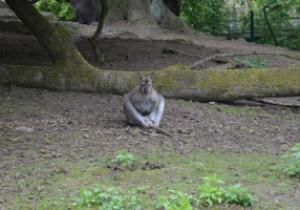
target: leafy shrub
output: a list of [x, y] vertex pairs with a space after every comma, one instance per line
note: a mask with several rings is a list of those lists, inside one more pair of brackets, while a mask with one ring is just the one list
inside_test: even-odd
[[73, 8], [70, 3], [65, 0], [39, 0], [39, 1], [34, 4], [34, 5], [38, 10], [42, 11], [51, 12], [57, 16], [60, 20], [70, 20], [74, 19], [75, 16]]
[[224, 184], [223, 180], [222, 180], [218, 178], [214, 174], [214, 176], [203, 177], [204, 182], [201, 186], [200, 184], [199, 190], [200, 196], [199, 194], [199, 199], [202, 205], [206, 206], [210, 206], [214, 204], [219, 204], [224, 203], [225, 199], [225, 189], [221, 186]]
[[206, 177], [203, 178], [204, 182], [200, 186], [198, 190], [199, 196], [195, 197], [186, 193], [174, 190], [170, 190], [171, 195], [167, 197], [165, 196], [161, 197], [158, 202], [157, 209], [164, 210], [192, 210], [194, 206], [200, 207], [205, 205], [205, 207], [215, 205], [227, 203], [230, 204], [234, 204], [244, 206], [244, 207], [251, 206], [254, 200], [251, 193], [247, 189], [242, 187], [238, 184], [230, 185], [225, 185], [224, 181], [220, 179], [215, 175]]
[[77, 200], [76, 205], [78, 207], [101, 207], [98, 209], [105, 210], [137, 210], [142, 209], [139, 204], [137, 197], [137, 194], [138, 190], [134, 189], [129, 189], [131, 190], [124, 191], [120, 188], [117, 187], [105, 188], [97, 186], [93, 188], [85, 188], [80, 191], [80, 196]]
[[[272, 29], [277, 40], [279, 45], [293, 49], [300, 49], [300, 40], [299, 36], [300, 30], [299, 25], [292, 23], [293, 19], [299, 17], [299, 6], [300, 0], [255, 0], [257, 1], [252, 1], [255, 18], [255, 33], [258, 37], [257, 36], [256, 42], [261, 43], [274, 44], [273, 38], [270, 32], [264, 16], [264, 7], [267, 7], [267, 16], [270, 23]], [[249, 14], [243, 14], [241, 19], [243, 19], [242, 24], [243, 31], [240, 33], [244, 34], [248, 34], [250, 25]], [[246, 3], [241, 1], [241, 4]]]
[[235, 58], [235, 62], [238, 64], [236, 65], [247, 68], [267, 68], [268, 66], [264, 59], [260, 58], [261, 57], [257, 57], [252, 59], [244, 58]]
[[[197, 30], [211, 33], [215, 35], [222, 35], [226, 33], [228, 38], [249, 38], [250, 24], [250, 11], [248, 10], [247, 1], [243, 0], [235, 1], [231, 4], [223, 0], [181, 0], [181, 16], [184, 21]], [[264, 7], [267, 7], [267, 16], [275, 36], [280, 46], [300, 50], [300, 27], [299, 23], [300, 9], [300, 0], [256, 0], [252, 2], [254, 15], [256, 42], [261, 43], [274, 44], [273, 38], [270, 32], [264, 16]]]
[[112, 161], [113, 164], [115, 164], [119, 165], [123, 167], [130, 167], [134, 165], [135, 159], [134, 155], [130, 153], [124, 152], [126, 153], [120, 153], [117, 155], [116, 156]]
[[186, 193], [179, 191], [174, 190], [170, 190], [171, 195], [167, 197], [165, 196], [160, 197], [159, 201], [156, 207], [157, 209], [164, 210], [193, 210], [191, 203], [192, 203], [193, 199], [194, 198], [190, 195]]
[[287, 166], [284, 170], [284, 172], [291, 176], [299, 176], [300, 174], [300, 143], [297, 143], [296, 145], [289, 149], [289, 150], [284, 156], [287, 162]]
[[263, 7], [267, 7], [267, 15], [270, 22], [272, 28], [278, 40], [279, 44], [287, 38], [288, 34], [292, 34], [294, 30], [291, 30], [293, 27], [291, 23], [291, 16], [295, 8], [299, 7], [299, 0], [257, 0], [253, 2], [254, 4], [254, 10], [256, 18], [256, 25], [257, 33], [260, 34], [260, 38], [258, 41], [262, 43], [268, 43], [273, 44], [273, 40], [266, 23], [263, 11]]
[[251, 206], [254, 200], [251, 194], [247, 189], [243, 188], [238, 184], [236, 184], [229, 186], [225, 186], [225, 185], [224, 181], [220, 179], [215, 175], [214, 176], [210, 176], [206, 177], [203, 178], [204, 182], [199, 188], [199, 203], [205, 206], [210, 206], [216, 204], [220, 204], [224, 203], [235, 204], [243, 206]]
[[224, 195], [225, 195], [225, 201], [228, 203], [233, 204], [237, 204], [243, 206], [251, 206], [253, 201], [253, 198], [251, 194], [247, 189], [243, 188], [242, 188], [240, 184], [235, 184], [226, 188]]
[[181, 3], [181, 18], [195, 29], [200, 30], [205, 32], [209, 32], [216, 35], [222, 33], [227, 30], [228, 26], [228, 15], [227, 17], [228, 12], [225, 6], [225, 0], [182, 0]]

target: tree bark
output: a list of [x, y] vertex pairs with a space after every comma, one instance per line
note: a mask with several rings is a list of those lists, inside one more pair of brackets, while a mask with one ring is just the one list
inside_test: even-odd
[[127, 0], [127, 21], [132, 24], [140, 24], [138, 23], [145, 24], [155, 24], [155, 20], [154, 19], [151, 15], [149, 7], [149, 0]]
[[181, 11], [181, 1], [179, 0], [164, 0], [164, 2], [166, 5], [170, 10], [171, 11], [177, 16], [179, 16]]
[[277, 40], [276, 36], [274, 32], [270, 22], [268, 18], [267, 9], [270, 7], [268, 6], [264, 6], [263, 9], [263, 11], [265, 22], [268, 28], [270, 33], [275, 45], [278, 46], [279, 46], [279, 44]]
[[108, 3], [108, 16], [106, 20], [106, 24], [112, 24], [121, 21], [126, 21], [131, 24], [143, 24], [160, 26], [160, 27], [175, 31], [181, 31], [185, 29], [184, 23], [172, 12], [170, 10], [166, 5], [163, 0], [110, 0]]
[[[267, 97], [300, 96], [300, 66], [278, 69], [226, 70], [209, 69], [200, 71], [192, 70], [185, 66], [180, 65], [176, 65], [162, 70], [156, 71], [154, 78], [155, 86], [165, 97], [202, 101], [231, 101], [239, 99], [246, 99]], [[122, 71], [96, 70], [90, 73], [90, 80], [86, 80], [82, 76], [74, 77], [69, 86], [64, 89], [72, 90], [107, 93], [124, 94], [136, 86], [139, 80], [140, 72]], [[60, 81], [63, 79], [59, 77], [55, 78], [48, 77], [48, 71], [55, 71], [56, 67], [20, 66], [6, 65], [0, 67], [0, 84], [12, 84], [21, 86], [43, 88], [61, 90]], [[82, 86], [78, 86], [78, 84], [86, 84]]]
[[165, 28], [170, 30], [180, 32], [178, 31], [183, 31], [186, 29], [184, 23], [167, 7], [163, 1], [164, 0], [156, 0], [156, 1], [160, 2], [161, 14], [160, 18], [157, 21], [162, 28]]
[[[94, 69], [82, 56], [72, 41], [70, 35], [62, 26], [58, 25], [55, 26], [49, 23], [47, 19], [42, 16], [31, 4], [28, 0], [6, 0], [8, 5], [15, 13], [18, 17], [40, 42], [48, 53], [55, 67], [52, 68], [51, 71], [47, 72], [47, 79], [50, 83], [56, 81], [54, 86], [58, 86], [61, 89], [68, 88], [76, 84], [79, 87], [84, 87], [88, 84], [89, 86], [93, 81]], [[21, 71], [19, 76], [22, 77]]]
[[98, 25], [96, 30], [94, 34], [89, 40], [94, 51], [96, 59], [94, 60], [96, 60], [98, 64], [102, 64], [104, 62], [104, 58], [102, 52], [101, 54], [100, 45], [100, 40], [99, 40], [101, 32], [102, 32], [104, 24], [104, 22], [108, 12], [108, 7], [107, 0], [98, 0], [97, 2], [96, 0], [97, 15], [100, 16], [96, 19], [98, 19]]

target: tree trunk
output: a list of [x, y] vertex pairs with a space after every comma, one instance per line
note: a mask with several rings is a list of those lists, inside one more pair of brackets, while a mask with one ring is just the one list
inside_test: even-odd
[[[55, 26], [49, 23], [47, 19], [42, 16], [31, 4], [28, 0], [6, 0], [8, 5], [15, 13], [19, 18], [41, 43], [52, 60], [53, 63], [56, 67], [51, 71], [47, 72], [49, 82], [57, 81], [56, 82], [55, 86], [60, 86], [60, 88], [67, 88], [76, 84], [80, 87], [82, 87], [91, 82], [94, 75], [94, 70], [82, 56], [72, 41], [69, 33], [61, 26]], [[81, 77], [84, 79], [77, 80], [77, 78]]]
[[181, 8], [181, 4], [180, 0], [164, 0], [164, 2], [169, 9], [171, 11], [177, 16], [179, 16], [181, 11], [180, 8], [181, 10], [180, 6]]
[[181, 31], [185, 29], [185, 26], [181, 20], [172, 12], [169, 9], [165, 4], [163, 0], [112, 0], [108, 2], [109, 4], [108, 16], [106, 22], [108, 24], [110, 24], [124, 20], [131, 24], [138, 24], [157, 25], [163, 28], [166, 28], [170, 30], [177, 31]]
[[96, 3], [97, 13], [99, 17], [97, 19], [98, 21], [98, 25], [96, 30], [94, 34], [89, 40], [95, 54], [95, 59], [98, 64], [100, 64], [104, 63], [104, 58], [102, 53], [100, 49], [100, 40], [99, 40], [101, 32], [102, 32], [104, 24], [104, 22], [108, 12], [108, 9], [107, 0], [97, 0]]
[[108, 14], [107, 21], [105, 21], [109, 24], [117, 22], [124, 20], [132, 24], [156, 24], [155, 20], [153, 16], [150, 12], [150, 1], [154, 1], [152, 0], [112, 0], [108, 2]]
[[[156, 88], [166, 97], [201, 101], [231, 101], [239, 99], [245, 99], [266, 97], [300, 96], [300, 66], [296, 66], [283, 69], [274, 69], [232, 70], [205, 70], [199, 71], [193, 70], [181, 65], [175, 65], [163, 70], [155, 72], [154, 80]], [[139, 82], [139, 73], [130, 71], [118, 71], [96, 70], [93, 78], [88, 82], [84, 82], [85, 86], [76, 85], [86, 78], [79, 77], [73, 78], [77, 81], [70, 83], [74, 85], [68, 86], [67, 90], [73, 90], [108, 93], [124, 94], [134, 87]], [[52, 71], [56, 71], [50, 67], [41, 67], [19, 66], [5, 65], [0, 68], [0, 84], [12, 84], [22, 86], [44, 88], [60, 90], [59, 82], [62, 78], [48, 78], [47, 72]]]
[[29, 29], [34, 35], [41, 43], [44, 47], [54, 63], [68, 63], [72, 62], [77, 65], [85, 62], [75, 46], [72, 42], [69, 34], [60, 26], [55, 27], [48, 22], [31, 4], [28, 0], [6, 0], [8, 5], [15, 13], [18, 17]]

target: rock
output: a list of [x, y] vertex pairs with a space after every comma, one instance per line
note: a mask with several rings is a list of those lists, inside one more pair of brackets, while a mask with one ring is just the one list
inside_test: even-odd
[[145, 170], [153, 170], [160, 169], [164, 167], [164, 165], [160, 163], [152, 162], [147, 161], [144, 165], [143, 163], [142, 169]]
[[6, 1], [0, 0], [0, 9], [3, 8], [8, 8], [8, 5], [4, 2]]
[[34, 131], [34, 129], [32, 128], [21, 126], [14, 129], [17, 131], [21, 131], [30, 133]]

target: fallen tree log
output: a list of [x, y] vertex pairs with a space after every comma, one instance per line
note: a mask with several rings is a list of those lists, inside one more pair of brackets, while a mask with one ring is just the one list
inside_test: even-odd
[[[293, 66], [280, 69], [255, 69], [233, 70], [226, 70], [210, 69], [198, 71], [190, 69], [183, 65], [175, 65], [161, 70], [155, 71], [155, 86], [165, 97], [201, 101], [231, 101], [239, 99], [247, 99], [269, 97], [300, 96], [300, 66]], [[28, 66], [2, 65], [0, 68], [0, 84], [11, 84], [19, 86], [53, 89], [54, 90], [71, 90], [92, 92], [105, 93], [124, 94], [138, 84], [140, 72], [130, 71], [100, 70], [101, 69], [91, 68], [87, 71], [71, 70], [62, 71], [59, 66]]]

